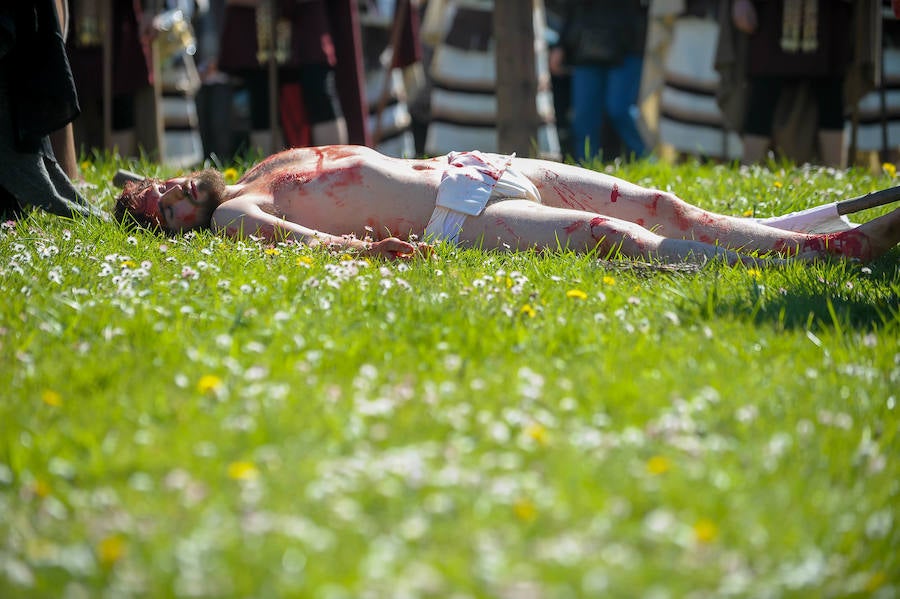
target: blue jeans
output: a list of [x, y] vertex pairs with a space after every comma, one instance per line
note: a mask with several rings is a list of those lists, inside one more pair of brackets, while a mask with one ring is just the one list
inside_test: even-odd
[[[636, 104], [640, 83], [643, 59], [641, 54], [628, 54], [623, 62], [614, 66], [602, 66], [588, 65], [574, 66], [572, 72], [572, 141], [576, 160], [581, 161], [599, 154], [603, 120], [607, 115], [611, 120], [612, 124], [630, 153], [638, 157], [645, 156], [647, 149], [636, 125], [637, 108]], [[584, 152], [587, 143], [589, 153]]]

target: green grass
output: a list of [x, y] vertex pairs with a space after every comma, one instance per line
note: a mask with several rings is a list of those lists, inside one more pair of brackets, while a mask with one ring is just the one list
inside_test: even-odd
[[[511, 597], [897, 596], [900, 592], [900, 406], [900, 272], [897, 249], [874, 264], [826, 263], [757, 270], [711, 263], [696, 272], [664, 272], [564, 253], [503, 255], [440, 247], [434, 260], [402, 264], [363, 262], [287, 244], [271, 247], [201, 234], [168, 239], [103, 223], [34, 214], [0, 232], [0, 596]], [[597, 166], [639, 183], [669, 189], [706, 208], [733, 214], [772, 215], [893, 185], [890, 177], [777, 164], [764, 168], [640, 162]], [[113, 191], [107, 182], [117, 166], [172, 175], [157, 164], [131, 165], [105, 155], [82, 166], [97, 201], [109, 207]]]

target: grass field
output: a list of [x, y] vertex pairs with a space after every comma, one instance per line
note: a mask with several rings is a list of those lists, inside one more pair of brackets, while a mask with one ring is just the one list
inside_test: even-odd
[[[827, 263], [760, 269], [709, 264], [699, 269], [667, 271], [566, 253], [506, 255], [440, 247], [434, 260], [399, 264], [358, 260], [305, 247], [228, 241], [206, 233], [168, 239], [103, 223], [34, 215], [0, 230], [0, 597], [501, 597], [897, 597], [900, 593], [900, 268], [896, 249], [875, 264]], [[632, 181], [672, 190], [690, 201], [722, 213], [769, 216], [897, 184], [891, 166], [878, 175], [773, 164], [765, 168], [639, 162], [603, 167]], [[97, 203], [112, 205], [111, 175], [119, 165], [171, 174], [158, 166], [126, 164], [106, 156], [81, 165]]]

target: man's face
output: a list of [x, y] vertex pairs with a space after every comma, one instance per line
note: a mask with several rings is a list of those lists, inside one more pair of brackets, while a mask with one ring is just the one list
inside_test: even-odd
[[164, 229], [170, 232], [184, 232], [208, 226], [211, 214], [221, 199], [220, 181], [205, 172], [190, 176], [172, 179], [162, 182], [147, 182], [136, 194], [136, 210], [154, 220]]

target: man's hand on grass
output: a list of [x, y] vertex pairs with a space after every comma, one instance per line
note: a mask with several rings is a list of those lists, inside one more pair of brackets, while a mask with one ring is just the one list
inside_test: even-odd
[[393, 260], [408, 260], [418, 256], [425, 257], [430, 257], [433, 248], [431, 245], [419, 242], [413, 243], [407, 242], [395, 237], [389, 237], [382, 240], [372, 243], [363, 254], [369, 256], [378, 256]]

